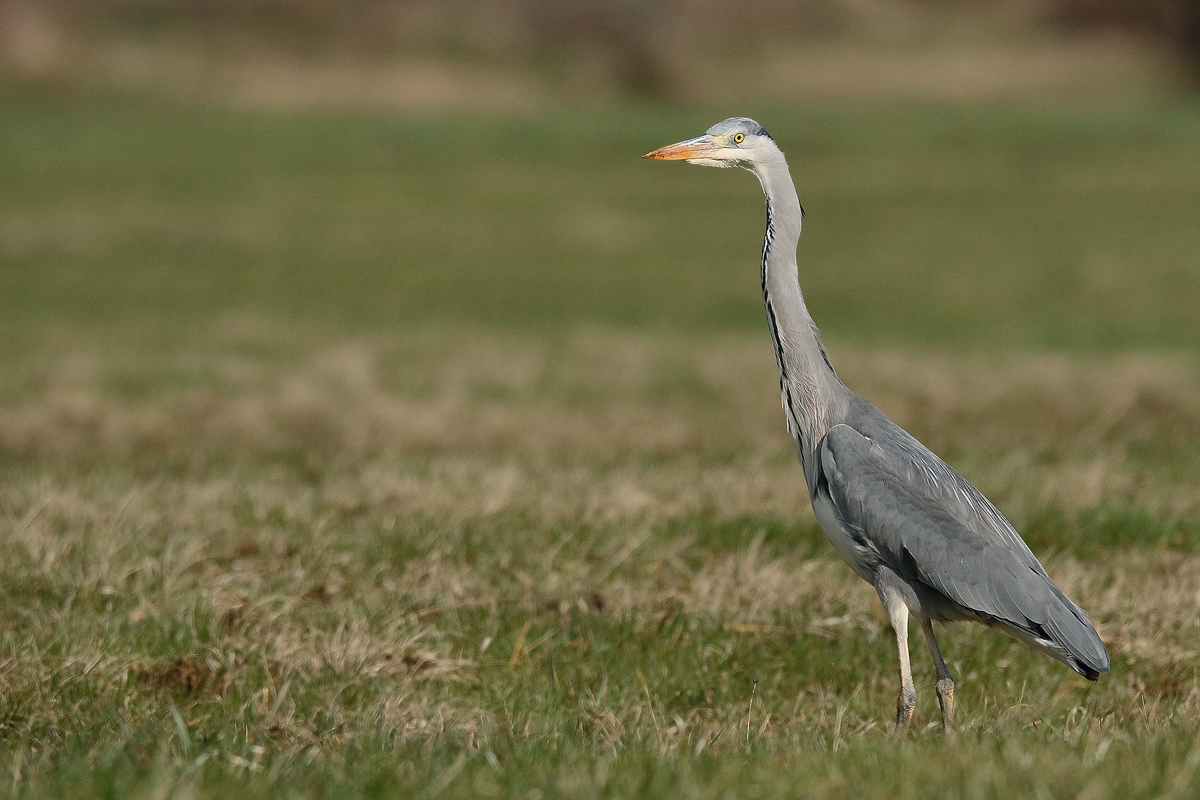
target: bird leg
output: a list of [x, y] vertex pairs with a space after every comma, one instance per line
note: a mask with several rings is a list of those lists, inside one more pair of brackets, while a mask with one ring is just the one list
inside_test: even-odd
[[935, 638], [931, 620], [927, 618], [922, 620], [922, 629], [933, 660], [937, 677], [936, 691], [942, 714], [943, 730], [948, 731], [952, 730], [954, 712], [954, 681], [944, 661]]
[[907, 606], [897, 592], [885, 590], [878, 591], [895, 633], [898, 651], [901, 681], [896, 720], [897, 732], [904, 730], [912, 719], [916, 701], [916, 692], [912, 676], [908, 640], [908, 626], [909, 612]]

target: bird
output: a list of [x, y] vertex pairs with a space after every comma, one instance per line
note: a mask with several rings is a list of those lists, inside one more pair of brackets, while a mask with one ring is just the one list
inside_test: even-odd
[[1093, 682], [1110, 669], [1109, 654], [1086, 613], [1057, 587], [1026, 543], [999, 510], [967, 480], [867, 400], [849, 390], [837, 376], [801, 293], [796, 254], [804, 214], [784, 153], [763, 127], [750, 118], [734, 117], [715, 124], [701, 136], [656, 149], [642, 158], [748, 169], [758, 177], [766, 200], [766, 226], [760, 266], [762, 292], [780, 380], [781, 400], [789, 432], [804, 475], [814, 515], [834, 550], [862, 578], [873, 586], [894, 632], [899, 659], [900, 684], [895, 731], [907, 729], [917, 701], [908, 645], [909, 616], [918, 621], [933, 662], [943, 730], [952, 731], [955, 705], [954, 681], [939, 649], [932, 623], [973, 620], [998, 629], [1056, 659]]

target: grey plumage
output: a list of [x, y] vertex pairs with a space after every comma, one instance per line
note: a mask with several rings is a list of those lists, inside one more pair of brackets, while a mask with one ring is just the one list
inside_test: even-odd
[[953, 681], [941, 657], [930, 622], [972, 619], [998, 628], [1063, 662], [1091, 681], [1109, 669], [1108, 652], [1084, 612], [1061, 592], [1008, 521], [977, 489], [869, 402], [850, 391], [837, 377], [806, 308], [798, 283], [795, 255], [803, 213], [782, 152], [758, 122], [734, 117], [711, 127], [703, 136], [656, 150], [645, 157], [717, 166], [739, 166], [754, 172], [762, 184], [768, 210], [761, 269], [764, 302], [777, 360], [785, 419], [803, 469], [815, 514], [835, 550], [863, 578], [874, 585], [895, 629], [901, 664], [901, 689], [896, 722], [904, 726], [911, 718], [915, 697], [908, 652], [907, 627], [909, 613], [919, 619], [938, 674], [937, 691], [946, 725], [953, 716]]

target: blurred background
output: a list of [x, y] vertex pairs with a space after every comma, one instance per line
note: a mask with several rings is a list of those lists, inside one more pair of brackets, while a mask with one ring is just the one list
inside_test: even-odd
[[[1084, 72], [1099, 69], [1095, 81], [1125, 73], [1194, 84], [1200, 79], [1200, 6], [1193, 0], [750, 0], [734, 4], [710, 0], [345, 0], [7, 0], [0, 5], [0, 57], [12, 77], [69, 77], [208, 90], [275, 100], [358, 100], [435, 105], [467, 100], [460, 93], [475, 88], [474, 100], [501, 86], [519, 97], [539, 85], [592, 94], [605, 92], [674, 101], [703, 99], [717, 88], [732, 89], [722, 75], [758, 76], [754, 91], [841, 93], [880, 91], [966, 95], [1025, 88], [1082, 88]], [[365, 87], [335, 86], [336, 76], [305, 74], [305, 69], [331, 65], [409, 66], [406, 71], [374, 76]], [[270, 72], [245, 86], [220, 86], [219, 77], [230, 78], [252, 65]]]
[[759, 331], [756, 266], [762, 209], [754, 182], [639, 160], [640, 154], [733, 115], [756, 116], [788, 152], [808, 213], [801, 276], [819, 325], [844, 340], [939, 346], [1098, 349], [1199, 345], [1200, 179], [1200, 4], [1195, 0], [770, 0], [658, 2], [551, 0], [3, 0], [0, 17], [0, 328], [15, 346], [51, 324], [87, 331], [199, 330], [238, 317], [355, 330], [449, 323], [560, 332], [582, 326]]

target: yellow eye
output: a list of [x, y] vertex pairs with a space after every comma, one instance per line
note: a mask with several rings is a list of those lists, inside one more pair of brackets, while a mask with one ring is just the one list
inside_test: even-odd
[[733, 136], [733, 140], [737, 145], [743, 142], [745, 137], [744, 134], [739, 132]]

